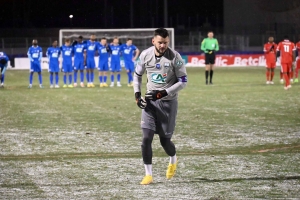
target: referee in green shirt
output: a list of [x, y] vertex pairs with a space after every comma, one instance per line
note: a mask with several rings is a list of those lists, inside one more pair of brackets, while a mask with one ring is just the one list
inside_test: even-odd
[[201, 46], [201, 50], [204, 51], [205, 55], [205, 60], [206, 68], [205, 73], [206, 83], [208, 86], [208, 76], [209, 74], [210, 78], [209, 84], [213, 84], [212, 81], [214, 67], [215, 61], [215, 52], [219, 50], [219, 47], [217, 39], [213, 38], [214, 35], [212, 31], [209, 31], [208, 33], [208, 37], [203, 40]]

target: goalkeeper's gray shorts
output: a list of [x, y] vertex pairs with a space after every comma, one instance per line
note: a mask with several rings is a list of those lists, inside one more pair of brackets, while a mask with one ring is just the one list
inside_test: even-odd
[[157, 134], [159, 134], [160, 137], [171, 138], [175, 128], [177, 112], [178, 104], [177, 98], [172, 100], [162, 100], [150, 101], [152, 100], [147, 101], [147, 104], [146, 108], [142, 110], [141, 128], [144, 128], [152, 130]]

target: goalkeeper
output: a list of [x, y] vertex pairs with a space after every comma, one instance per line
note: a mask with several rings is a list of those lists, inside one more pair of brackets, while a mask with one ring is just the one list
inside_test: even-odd
[[213, 84], [212, 82], [214, 66], [215, 62], [215, 52], [219, 50], [219, 45], [217, 39], [213, 38], [214, 35], [212, 31], [209, 31], [208, 33], [208, 37], [203, 40], [201, 44], [201, 50], [204, 51], [205, 55], [205, 61], [206, 69], [205, 71], [206, 85], [208, 85], [208, 76], [209, 74], [210, 78], [209, 84]]
[[8, 63], [9, 59], [8, 57], [4, 52], [0, 52], [0, 77], [1, 83], [0, 87], [3, 88], [4, 86], [4, 77], [5, 73]]
[[[147, 185], [153, 182], [152, 175], [152, 141], [155, 133], [159, 135], [161, 145], [170, 159], [166, 174], [166, 179], [171, 179], [175, 173], [177, 165], [176, 150], [175, 146], [171, 140], [174, 131], [177, 111], [177, 100], [178, 92], [186, 86], [187, 82], [187, 75], [184, 63], [179, 53], [168, 47], [169, 41], [169, 35], [167, 29], [160, 28], [155, 30], [153, 40], [152, 39], [153, 46], [143, 51], [140, 56], [140, 60], [135, 70], [133, 82], [134, 89], [137, 106], [143, 109], [142, 112], [141, 126], [143, 135], [142, 143], [141, 147], [145, 170], [145, 176], [140, 184]], [[145, 95], [145, 101], [141, 96], [142, 75], [146, 72], [147, 76], [147, 92]]]

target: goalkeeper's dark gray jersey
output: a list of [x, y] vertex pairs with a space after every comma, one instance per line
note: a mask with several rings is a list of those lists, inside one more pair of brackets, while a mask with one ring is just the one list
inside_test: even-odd
[[147, 76], [147, 91], [156, 90], [166, 90], [169, 96], [164, 97], [163, 100], [169, 100], [176, 99], [178, 91], [182, 89], [186, 86], [187, 82], [187, 76], [186, 69], [184, 65], [184, 62], [181, 57], [179, 53], [174, 50], [170, 48], [167, 49], [163, 56], [159, 57], [155, 57], [155, 47], [153, 46], [142, 52], [140, 56], [140, 60], [137, 65], [134, 76], [134, 92], [141, 92], [142, 76], [146, 70]]

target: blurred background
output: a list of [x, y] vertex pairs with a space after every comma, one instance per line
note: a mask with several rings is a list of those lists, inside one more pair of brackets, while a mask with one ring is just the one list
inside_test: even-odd
[[276, 42], [282, 40], [284, 35], [288, 35], [293, 42], [298, 41], [300, 32], [300, 0], [212, 0], [208, 1], [192, 0], [81, 0], [54, 0], [50, 1], [42, 0], [1, 0], [0, 28], [0, 48], [12, 58], [25, 56], [33, 38], [37, 38], [44, 51], [50, 46], [54, 40], [59, 40], [59, 29], [101, 29], [144, 28], [171, 27], [175, 29], [175, 49], [183, 54], [201, 54], [199, 46], [209, 30], [213, 31], [220, 44], [221, 53], [250, 53], [257, 52], [262, 53], [263, 45], [269, 36], [274, 36]]

